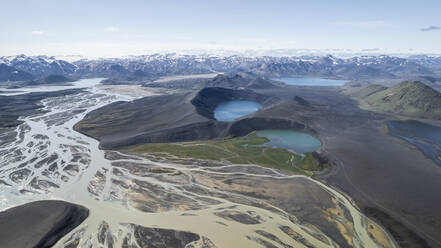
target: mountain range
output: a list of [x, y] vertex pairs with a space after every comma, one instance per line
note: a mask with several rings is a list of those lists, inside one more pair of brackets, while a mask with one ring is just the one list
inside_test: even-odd
[[52, 56], [28, 56], [24, 55], [0, 57], [0, 81], [21, 81], [39, 78], [54, 74], [75, 77], [105, 77], [126, 80], [147, 80], [166, 75], [196, 74], [218, 72], [248, 72], [263, 77], [272, 78], [292, 76], [308, 76], [334, 78], [353, 80], [382, 79], [391, 79], [411, 77], [426, 77], [437, 80], [437, 76], [441, 71], [441, 57], [421, 55], [404, 58], [385, 55], [375, 56], [361, 56], [345, 59], [335, 57], [331, 55], [321, 56], [277, 57], [265, 56], [257, 57], [233, 56], [196, 55], [162, 54], [153, 54], [151, 55], [132, 56], [119, 58], [81, 59], [73, 62], [69, 62]]

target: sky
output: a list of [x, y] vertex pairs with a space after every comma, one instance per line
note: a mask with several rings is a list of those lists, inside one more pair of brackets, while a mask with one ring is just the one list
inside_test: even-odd
[[77, 0], [73, 1], [39, 0], [0, 0], [0, 56], [21, 54], [34, 55], [78, 55], [92, 57], [102, 56], [106, 57], [145, 54], [157, 52], [190, 51], [237, 51], [241, 52], [260, 51], [317, 51], [333, 52], [416, 53], [441, 54], [441, 0], [403, 0], [399, 1], [391, 0], [353, 0], [349, 1], [317, 0], [299, 1], [293, 0], [241, 1], [193, 0], [163, 0], [159, 1], [139, 0]]

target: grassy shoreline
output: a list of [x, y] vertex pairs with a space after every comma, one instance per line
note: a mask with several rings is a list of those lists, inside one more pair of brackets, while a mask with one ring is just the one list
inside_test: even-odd
[[245, 136], [241, 137], [216, 140], [189, 142], [148, 144], [132, 147], [130, 150], [137, 153], [149, 153], [155, 155], [166, 154], [181, 158], [186, 158], [201, 159], [219, 161], [225, 160], [235, 164], [255, 164], [264, 167], [273, 168], [293, 172], [299, 174], [312, 175], [314, 171], [322, 171], [326, 166], [316, 153], [306, 153], [302, 156], [286, 149], [280, 148], [276, 148], [264, 146], [270, 140], [264, 137], [258, 136], [253, 132]]

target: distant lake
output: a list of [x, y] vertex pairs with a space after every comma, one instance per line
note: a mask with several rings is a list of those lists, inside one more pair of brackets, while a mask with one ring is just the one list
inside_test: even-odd
[[284, 78], [272, 78], [272, 80], [275, 80], [284, 82], [285, 84], [292, 85], [313, 86], [341, 86], [348, 82], [347, 80], [341, 80], [327, 79], [319, 78], [299, 77], [286, 77]]
[[318, 150], [321, 146], [321, 142], [316, 138], [306, 133], [302, 132], [287, 130], [263, 130], [255, 132], [259, 136], [268, 138], [270, 141], [264, 144], [266, 146], [280, 148], [289, 149], [294, 151], [297, 153], [302, 154], [308, 152], [312, 152]]
[[233, 121], [243, 116], [253, 113], [262, 108], [262, 104], [252, 101], [227, 101], [229, 102], [220, 103], [222, 104], [218, 105], [214, 111], [214, 116], [216, 120], [221, 121], [228, 122]]
[[390, 134], [398, 137], [414, 145], [424, 152], [424, 154], [429, 157], [435, 162], [441, 166], [441, 127], [435, 126], [412, 120], [404, 121], [393, 120], [387, 123], [389, 130]]

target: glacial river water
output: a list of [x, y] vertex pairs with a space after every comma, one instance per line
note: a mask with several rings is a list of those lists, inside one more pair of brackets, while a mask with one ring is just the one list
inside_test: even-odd
[[[74, 131], [73, 126], [92, 110], [116, 101], [129, 101], [138, 97], [105, 92], [98, 86], [100, 79], [86, 79], [77, 85], [88, 85], [86, 91], [78, 94], [46, 99], [42, 102], [45, 112], [34, 116], [22, 118], [23, 124], [15, 128], [2, 130], [1, 136], [5, 142], [0, 148], [0, 209], [2, 210], [28, 202], [45, 199], [58, 199], [82, 205], [90, 209], [90, 216], [79, 226], [58, 242], [54, 247], [65, 247], [70, 244], [76, 244], [80, 247], [123, 247], [141, 247], [134, 239], [134, 225], [155, 228], [194, 232], [204, 238], [190, 243], [195, 247], [234, 247], [264, 247], [265, 242], [279, 248], [288, 243], [293, 247], [334, 247], [334, 243], [325, 230], [321, 230], [287, 213], [276, 206], [256, 200], [229, 188], [235, 185], [222, 185], [216, 181], [232, 178], [241, 178], [245, 180], [254, 180], [254, 185], [265, 182], [276, 184], [282, 181], [310, 185], [336, 201], [335, 209], [344, 209], [351, 221], [336, 226], [348, 226], [351, 243], [356, 247], [381, 247], [370, 235], [368, 226], [381, 234], [379, 239], [393, 248], [395, 244], [384, 230], [362, 215], [347, 197], [322, 183], [301, 175], [290, 175], [271, 169], [264, 169], [251, 165], [227, 165], [214, 168], [170, 160], [163, 160], [100, 150], [98, 141]], [[273, 235], [264, 237], [256, 234], [257, 229]], [[252, 224], [236, 219], [243, 216], [247, 217]], [[288, 227], [292, 232], [283, 231], [282, 227]], [[172, 172], [163, 174], [157, 172], [163, 170]], [[106, 239], [99, 238], [104, 232]], [[221, 217], [229, 213], [231, 217]], [[340, 215], [339, 220], [347, 218]], [[239, 186], [245, 191], [246, 186]]]

